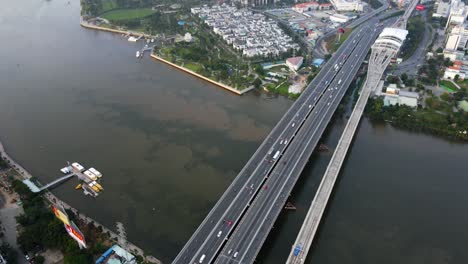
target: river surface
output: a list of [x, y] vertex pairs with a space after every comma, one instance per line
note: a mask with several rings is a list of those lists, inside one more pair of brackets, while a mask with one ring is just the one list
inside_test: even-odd
[[[83, 29], [79, 25], [79, 1], [51, 0], [24, 0], [5, 3], [0, 10], [0, 33], [3, 39], [0, 43], [0, 137], [9, 153], [43, 182], [56, 178], [67, 161], [77, 161], [88, 167], [92, 166], [103, 172], [103, 194], [94, 200], [73, 189], [77, 182], [72, 180], [55, 189], [54, 193], [84, 213], [113, 229], [116, 221], [124, 222], [128, 235], [128, 239], [167, 263], [175, 256], [264, 138], [292, 102], [282, 97], [273, 98], [254, 92], [238, 96], [148, 58], [137, 60], [134, 53], [144, 44], [128, 42], [119, 35]], [[467, 263], [468, 253], [465, 248], [468, 242], [468, 191], [468, 146], [425, 135], [396, 130], [388, 126], [373, 126], [364, 118], [341, 174], [318, 237], [307, 263]], [[259, 263], [284, 263], [331, 155], [326, 153], [313, 155], [291, 198], [299, 210], [282, 214], [260, 255]], [[332, 146], [336, 143], [346, 120], [337, 119], [330, 128], [324, 143]]]

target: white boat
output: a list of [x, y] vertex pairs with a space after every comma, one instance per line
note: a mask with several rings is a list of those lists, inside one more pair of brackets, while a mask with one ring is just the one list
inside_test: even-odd
[[136, 53], [136, 57], [139, 58], [140, 56], [140, 51], [137, 51]]

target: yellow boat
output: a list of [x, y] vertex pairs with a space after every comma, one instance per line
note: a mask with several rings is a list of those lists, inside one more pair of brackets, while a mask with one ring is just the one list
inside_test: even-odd
[[82, 184], [78, 184], [75, 188], [77, 190], [81, 189], [82, 188]]
[[99, 183], [97, 183], [93, 186], [95, 186], [100, 190], [101, 190], [102, 192], [103, 188]]
[[98, 188], [95, 186], [90, 187], [95, 191], [98, 192], [100, 191], [99, 188]]

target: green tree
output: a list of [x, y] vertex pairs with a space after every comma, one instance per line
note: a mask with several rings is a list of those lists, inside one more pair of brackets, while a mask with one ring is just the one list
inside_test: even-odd
[[460, 74], [456, 74], [454, 77], [454, 81], [457, 82], [458, 81], [460, 76], [458, 75]]
[[36, 264], [43, 264], [45, 262], [45, 258], [42, 256], [40, 255], [36, 257], [35, 256], [34, 260]]
[[255, 79], [253, 83], [254, 87], [258, 89], [258, 87], [259, 89], [262, 83], [262, 81], [258, 78], [256, 79]]
[[258, 65], [255, 66], [255, 71], [258, 75], [263, 76], [265, 75], [265, 72], [262, 66], [258, 64]]
[[404, 82], [402, 83], [406, 83], [407, 79], [408, 81], [408, 75], [406, 73], [402, 73], [404, 74], [401, 74], [400, 79]]
[[444, 50], [440, 47], [438, 48], [437, 48], [436, 52], [438, 53], [442, 53], [443, 51]]
[[443, 100], [448, 102], [449, 100], [450, 102], [450, 95], [448, 93], [444, 92], [441, 96], [440, 94], [440, 98]]

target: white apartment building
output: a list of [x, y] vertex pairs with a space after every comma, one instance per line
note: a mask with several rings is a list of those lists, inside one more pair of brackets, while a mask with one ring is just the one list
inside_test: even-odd
[[330, 0], [330, 2], [334, 7], [337, 11], [355, 11], [362, 12], [363, 10], [363, 5], [361, 1], [359, 0]]
[[457, 25], [451, 28], [450, 33], [447, 34], [446, 43], [445, 49], [449, 50], [466, 50], [467, 48], [468, 36], [468, 25], [466, 22], [465, 24]]
[[452, 0], [450, 7], [450, 12], [448, 17], [447, 26], [452, 25], [459, 25], [464, 23], [468, 14], [468, 8], [464, 3], [463, 1], [459, 0]]
[[436, 7], [436, 12], [433, 13], [433, 17], [437, 17], [435, 18], [442, 17], [448, 17], [450, 13], [450, 1], [446, 2], [444, 2], [441, 0], [440, 0], [436, 2], [437, 8]]

